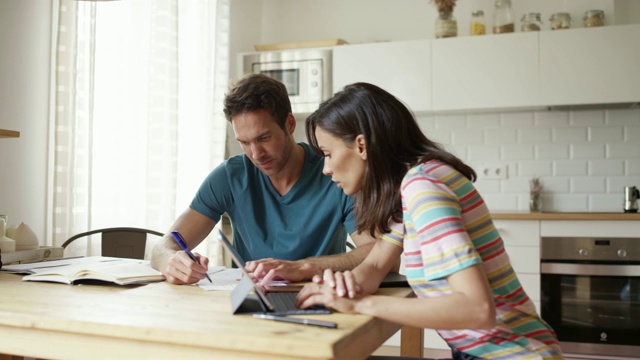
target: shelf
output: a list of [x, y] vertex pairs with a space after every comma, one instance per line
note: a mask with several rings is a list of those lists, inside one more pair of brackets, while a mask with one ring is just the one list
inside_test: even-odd
[[19, 138], [20, 136], [20, 132], [16, 131], [1, 129], [0, 130], [0, 138]]

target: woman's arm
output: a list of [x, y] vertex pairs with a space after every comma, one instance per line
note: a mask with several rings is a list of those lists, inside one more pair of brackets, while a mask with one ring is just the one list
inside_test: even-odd
[[337, 311], [347, 313], [357, 313], [370, 315], [399, 324], [423, 328], [442, 329], [491, 329], [495, 324], [495, 307], [482, 265], [478, 264], [462, 270], [451, 275], [447, 279], [453, 293], [447, 295], [429, 298], [400, 298], [387, 296], [365, 295], [356, 295], [354, 299], [338, 296], [337, 292], [327, 284], [311, 284], [304, 287], [304, 301], [301, 302], [302, 307], [320, 303]]

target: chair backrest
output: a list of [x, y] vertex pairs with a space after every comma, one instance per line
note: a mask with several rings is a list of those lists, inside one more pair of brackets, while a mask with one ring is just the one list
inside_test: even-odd
[[75, 240], [95, 234], [101, 234], [101, 242], [102, 256], [139, 259], [144, 259], [147, 236], [149, 234], [155, 235], [161, 237], [165, 234], [153, 230], [129, 227], [121, 227], [119, 228], [107, 228], [88, 231], [73, 236], [64, 242], [62, 246], [64, 249]]

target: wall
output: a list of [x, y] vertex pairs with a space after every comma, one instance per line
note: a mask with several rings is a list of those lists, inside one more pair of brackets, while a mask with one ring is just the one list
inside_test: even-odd
[[[640, 109], [622, 110], [599, 110], [590, 111], [553, 111], [474, 113], [459, 115], [418, 116], [418, 120], [427, 135], [441, 142], [479, 171], [484, 165], [503, 165], [507, 167], [507, 179], [480, 179], [476, 184], [493, 211], [528, 210], [528, 180], [534, 176], [541, 177], [543, 184], [543, 211], [592, 211], [617, 212], [622, 210], [622, 191], [624, 186], [640, 184]], [[240, 52], [252, 51], [253, 44], [261, 44], [340, 38], [352, 43], [433, 38], [433, 21], [437, 15], [436, 7], [428, 0], [405, 0], [401, 1], [379, 0], [326, 0], [321, 2], [306, 0], [266, 0], [261, 3], [263, 16], [251, 41], [235, 45]], [[512, 1], [518, 30], [521, 14], [532, 11], [542, 12], [543, 29], [548, 29], [550, 14], [559, 11], [571, 12], [575, 27], [582, 27], [582, 16], [587, 9], [601, 9], [605, 11], [607, 25], [617, 24], [640, 23], [640, 1], [620, 0], [541, 0], [537, 1]], [[460, 0], [454, 12], [458, 20], [458, 36], [467, 36], [470, 13], [477, 9], [484, 10], [488, 29], [491, 25], [494, 0]], [[298, 140], [304, 141], [304, 114], [298, 114], [298, 125], [295, 135]], [[231, 153], [239, 152], [231, 134], [229, 146]]]
[[0, 139], [0, 212], [8, 215], [10, 224], [26, 223], [34, 230], [41, 244], [45, 245], [47, 152], [48, 134], [47, 121], [49, 114], [49, 76], [51, 9], [51, 2], [39, 0], [1, 0], [0, 5], [0, 48], [2, 52], [0, 59], [0, 128], [20, 131], [20, 138]]

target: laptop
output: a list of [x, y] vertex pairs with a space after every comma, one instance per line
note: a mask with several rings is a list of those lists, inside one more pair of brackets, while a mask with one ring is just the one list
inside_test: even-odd
[[225, 249], [231, 257], [233, 262], [240, 268], [244, 275], [232, 292], [231, 296], [232, 314], [268, 313], [278, 315], [321, 314], [328, 314], [332, 311], [323, 306], [319, 305], [313, 306], [306, 309], [297, 308], [294, 304], [298, 291], [289, 291], [273, 292], [265, 290], [256, 284], [252, 278], [244, 268], [245, 262], [221, 230], [219, 230], [220, 241]]

